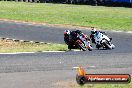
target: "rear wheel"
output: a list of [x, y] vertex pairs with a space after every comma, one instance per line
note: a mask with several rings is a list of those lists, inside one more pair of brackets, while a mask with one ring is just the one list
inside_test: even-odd
[[68, 49], [71, 50], [72, 49], [71, 45], [68, 45]]
[[100, 45], [97, 44], [96, 47], [98, 50], [100, 47]]
[[92, 51], [92, 49], [87, 49], [90, 51]]
[[74, 45], [73, 44], [69, 44], [68, 47], [69, 50], [73, 49], [77, 49], [78, 48]]

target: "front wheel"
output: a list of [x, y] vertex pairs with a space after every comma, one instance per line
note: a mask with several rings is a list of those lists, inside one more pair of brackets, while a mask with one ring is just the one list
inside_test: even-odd
[[116, 47], [112, 44], [110, 44], [112, 43], [106, 40], [106, 42], [104, 42], [104, 46], [105, 45], [107, 49], [114, 49]]
[[87, 49], [83, 43], [80, 43], [79, 41], [77, 42], [79, 49], [82, 49], [84, 51], [88, 50]]
[[113, 44], [111, 44], [113, 50], [115, 47], [115, 45]]
[[91, 51], [93, 50], [92, 46], [90, 44], [88, 50]]

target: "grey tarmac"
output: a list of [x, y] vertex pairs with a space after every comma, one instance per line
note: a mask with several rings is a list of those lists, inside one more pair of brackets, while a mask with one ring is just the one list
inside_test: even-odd
[[[71, 67], [75, 67], [81, 65], [86, 69], [87, 73], [104, 73], [102, 74], [113, 73], [132, 74], [132, 34], [130, 33], [116, 32], [107, 31], [108, 35], [113, 38], [113, 43], [115, 44], [116, 48], [112, 50], [99, 50], [95, 49], [92, 51], [85, 51], [87, 52], [79, 51], [53, 52], [44, 52], [34, 53], [12, 54], [0, 54], [0, 88], [52, 88], [59, 88], [74, 87], [70, 84], [77, 85], [75, 79], [76, 71]], [[63, 31], [66, 29], [70, 29], [68, 28], [56, 27], [52, 27], [44, 25], [30, 25], [22, 23], [17, 23], [0, 21], [0, 37], [5, 37], [18, 39], [36, 41], [47, 42], [60, 43], [64, 43], [63, 38]], [[82, 29], [82, 30], [85, 34], [89, 34], [91, 32], [88, 30]], [[76, 30], [71, 28], [70, 30]]]

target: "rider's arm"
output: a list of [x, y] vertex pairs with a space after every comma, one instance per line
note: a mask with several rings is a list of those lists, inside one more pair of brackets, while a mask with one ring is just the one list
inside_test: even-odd
[[69, 44], [69, 36], [65, 36], [64, 39], [65, 42], [68, 46]]
[[107, 35], [106, 32], [103, 32], [101, 31], [99, 32], [105, 35]]
[[94, 35], [92, 34], [91, 33], [90, 38], [93, 44], [94, 43], [95, 43]]

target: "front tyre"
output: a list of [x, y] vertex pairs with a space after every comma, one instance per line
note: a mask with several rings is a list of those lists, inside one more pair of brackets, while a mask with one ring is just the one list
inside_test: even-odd
[[83, 43], [77, 42], [78, 44], [79, 49], [82, 49], [84, 51], [88, 50], [87, 49]]
[[91, 51], [93, 50], [92, 46], [90, 45], [88, 50]]
[[113, 50], [115, 47], [115, 45], [113, 44], [111, 44]]
[[114, 47], [110, 42], [106, 40], [106, 42], [104, 42], [105, 47], [108, 49], [113, 49]]

